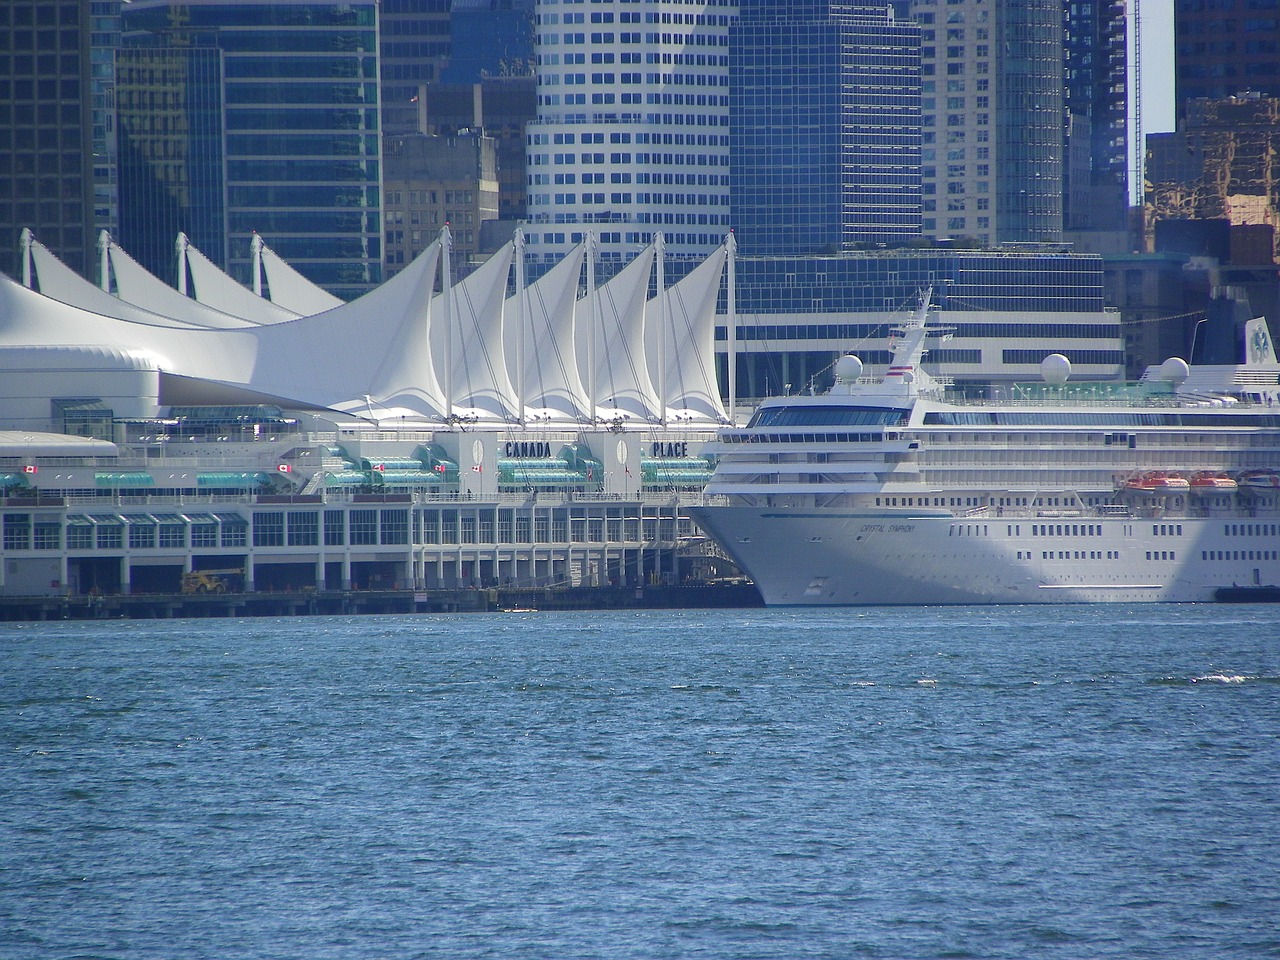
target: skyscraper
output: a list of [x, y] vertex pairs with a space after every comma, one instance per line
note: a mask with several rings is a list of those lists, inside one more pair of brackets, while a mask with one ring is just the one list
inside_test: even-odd
[[1056, 241], [1063, 229], [1064, 19], [1062, 0], [911, 0], [911, 10], [922, 26], [924, 236], [936, 238], [970, 238], [984, 243]]
[[419, 90], [422, 85], [439, 81], [450, 54], [451, 0], [382, 0], [379, 16], [383, 130], [389, 135], [417, 131]]
[[786, 0], [747, 0], [730, 35], [730, 154], [733, 222], [740, 250], [746, 254], [831, 253], [865, 243], [886, 243], [919, 237], [921, 221], [920, 29], [891, 4], [797, 3]]
[[13, 271], [18, 261], [18, 235], [23, 228], [33, 229], [37, 238], [78, 271], [92, 277], [95, 263], [91, 103], [89, 82], [90, 46], [90, 6], [77, 0], [12, 0], [0, 5], [0, 43], [4, 43], [0, 69], [0, 156], [7, 158], [0, 165], [0, 243], [5, 251], [6, 268]]
[[119, 212], [117, 120], [115, 94], [115, 55], [120, 42], [120, 10], [122, 0], [90, 0], [90, 79], [92, 138], [92, 169], [94, 185], [94, 208], [95, 228], [115, 234], [118, 230]]
[[654, 0], [645, 4], [616, 0], [585, 4], [571, 0], [539, 0], [534, 10], [539, 115], [527, 128], [529, 254], [555, 260], [593, 226], [604, 258], [627, 259], [656, 233], [663, 233], [671, 253], [705, 255], [721, 242], [729, 226], [729, 148], [728, 37], [730, 23], [737, 11], [736, 0]]
[[[121, 118], [121, 243], [138, 255], [154, 271], [167, 274], [175, 220], [197, 244], [242, 281], [249, 281], [254, 231], [308, 278], [341, 296], [355, 296], [382, 281], [381, 156], [377, 4], [372, 0], [280, 0], [226, 3], [215, 0], [135, 0], [124, 7], [123, 42], [117, 86]], [[221, 226], [220, 240], [202, 238]]]
[[1176, 115], [1179, 126], [1186, 115], [1188, 102], [1197, 99], [1221, 100], [1251, 91], [1268, 97], [1280, 97], [1280, 7], [1272, 0], [1216, 0], [1212, 4], [1199, 0], [1175, 0], [1174, 13]]
[[1072, 231], [1126, 231], [1128, 223], [1128, 125], [1126, 4], [1121, 0], [1095, 0], [1091, 2], [1066, 1], [1065, 7], [1066, 77], [1066, 143], [1064, 227]]

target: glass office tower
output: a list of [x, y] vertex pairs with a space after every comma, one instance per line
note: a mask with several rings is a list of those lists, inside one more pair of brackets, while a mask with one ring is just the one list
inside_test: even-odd
[[[256, 232], [309, 279], [344, 297], [356, 296], [382, 281], [381, 164], [377, 5], [374, 0], [238, 2], [210, 0], [135, 0], [125, 6], [117, 95], [121, 104], [121, 243], [140, 256], [172, 250], [175, 219], [200, 247], [244, 283], [250, 280], [252, 234]], [[201, 241], [219, 215], [209, 196], [221, 197], [221, 239]], [[148, 268], [168, 276], [171, 260], [147, 261]]]
[[911, 11], [922, 26], [924, 155], [923, 160], [924, 202], [923, 231], [926, 237], [974, 240], [981, 243], [1060, 241], [1063, 227], [1065, 76], [1064, 10], [1062, 0], [910, 0]]
[[740, 18], [730, 32], [730, 127], [731, 211], [739, 249], [746, 254], [832, 253], [866, 244], [899, 242], [919, 236], [921, 221], [920, 29], [891, 6], [759, 0], [742, 4]]
[[89, 76], [90, 49], [89, 6], [76, 0], [8, 0], [0, 5], [0, 247], [4, 252], [0, 267], [20, 276], [18, 238], [22, 228], [32, 228], [37, 238], [78, 271], [94, 277], [93, 202]]

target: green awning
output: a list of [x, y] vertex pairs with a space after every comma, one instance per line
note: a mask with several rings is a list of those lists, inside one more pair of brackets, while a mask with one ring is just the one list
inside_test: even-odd
[[224, 526], [249, 526], [248, 522], [245, 518], [238, 514], [215, 514], [214, 517]]
[[89, 515], [88, 519], [92, 525], [115, 526], [122, 526], [124, 522], [121, 517], [114, 515]]
[[124, 515], [122, 518], [126, 525], [155, 526], [155, 521], [150, 515]]
[[8, 488], [26, 485], [26, 479], [24, 474], [18, 473], [0, 473], [0, 488]]
[[149, 472], [141, 471], [133, 471], [131, 472], [95, 472], [95, 485], [100, 488], [137, 488], [154, 486], [154, 479]]
[[270, 476], [264, 472], [211, 472], [197, 474], [197, 487], [236, 488], [247, 488], [267, 484], [270, 480]]
[[326, 472], [324, 478], [326, 487], [361, 486], [369, 484], [369, 477], [365, 472], [350, 470]]
[[386, 486], [406, 486], [415, 485], [422, 486], [437, 485], [444, 482], [444, 474], [432, 471], [401, 469], [372, 470], [371, 475], [375, 484]]
[[92, 522], [87, 516], [81, 515], [67, 515], [66, 520], [67, 526], [93, 526]]

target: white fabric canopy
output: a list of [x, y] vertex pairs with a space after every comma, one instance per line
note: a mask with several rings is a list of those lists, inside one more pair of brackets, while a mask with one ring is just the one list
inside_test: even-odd
[[117, 298], [150, 311], [195, 325], [217, 328], [235, 328], [251, 325], [253, 321], [231, 316], [188, 297], [149, 272], [132, 258], [113, 240], [108, 240], [108, 261], [115, 283]]
[[[65, 304], [103, 315], [155, 327], [182, 328], [200, 328], [201, 324], [161, 314], [122, 300], [94, 285], [60, 261], [41, 243], [32, 239], [29, 246], [32, 265], [32, 276], [37, 289], [45, 296]], [[240, 320], [239, 326], [246, 325]]]
[[[462, 281], [452, 287], [452, 321], [454, 338], [451, 351], [451, 383], [454, 406], [484, 412], [494, 418], [511, 421], [518, 417], [519, 401], [509, 378], [504, 349], [504, 300], [514, 247], [514, 243], [508, 243]], [[446, 355], [439, 342], [445, 333], [437, 322], [433, 336], [438, 370]], [[433, 316], [440, 317], [439, 305], [433, 301]]]
[[441, 417], [445, 404], [430, 363], [428, 306], [439, 255], [439, 243], [432, 245], [403, 272], [355, 302], [318, 315], [275, 324], [221, 330], [187, 325], [140, 310], [98, 290], [109, 302], [134, 310], [136, 320], [107, 316], [42, 296], [5, 277], [0, 284], [0, 346], [34, 345], [105, 346], [151, 358], [163, 373], [234, 386], [305, 405], [365, 411], [368, 396], [385, 405], [397, 406], [419, 416]]
[[299, 315], [253, 293], [224, 272], [185, 238], [180, 235], [178, 243], [185, 251], [186, 263], [191, 275], [191, 295], [198, 301], [223, 312], [262, 324], [275, 323], [295, 318]]
[[332, 309], [345, 303], [341, 299], [331, 294], [302, 275], [259, 239], [263, 271], [267, 280], [267, 295], [271, 302], [299, 315], [312, 315]]
[[[656, 420], [659, 416], [660, 404], [650, 374], [644, 330], [647, 289], [655, 254], [654, 246], [650, 245], [622, 270], [597, 290], [596, 322], [599, 326], [600, 338], [597, 342], [595, 379], [598, 415], [604, 419], [629, 419]], [[579, 344], [579, 361], [585, 364], [585, 344]]]
[[[579, 421], [588, 417], [590, 404], [582, 382], [576, 355], [576, 304], [579, 280], [586, 248], [584, 244], [577, 244], [562, 260], [526, 289], [521, 307], [523, 331], [523, 387], [527, 418], [538, 420], [558, 420]], [[520, 334], [513, 328], [507, 347], [510, 368], [515, 371], [518, 366], [516, 337]], [[507, 304], [507, 312], [514, 317], [518, 306], [513, 297]]]
[[[659, 324], [657, 300], [650, 301], [646, 309], [654, 314], [646, 322], [651, 382], [664, 384], [667, 419], [691, 419], [700, 417], [727, 423], [728, 418], [720, 397], [714, 365], [714, 335], [715, 311], [727, 250], [722, 246], [678, 282], [661, 294], [664, 299], [663, 323]], [[658, 370], [659, 357], [665, 359], [665, 370]], [[660, 349], [657, 342], [659, 335], [666, 338]]]

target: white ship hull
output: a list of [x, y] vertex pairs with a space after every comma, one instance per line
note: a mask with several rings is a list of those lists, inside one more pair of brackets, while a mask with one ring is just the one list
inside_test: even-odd
[[1212, 602], [1219, 587], [1280, 584], [1280, 527], [1274, 519], [1254, 521], [1222, 518], [1182, 518], [1168, 522], [1141, 518], [953, 516], [903, 512], [733, 506], [692, 507], [691, 514], [754, 580], [769, 606], [1103, 602]]

